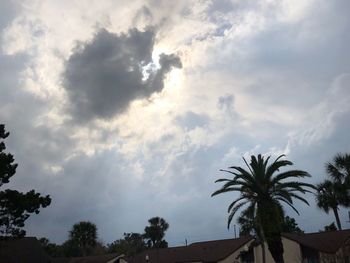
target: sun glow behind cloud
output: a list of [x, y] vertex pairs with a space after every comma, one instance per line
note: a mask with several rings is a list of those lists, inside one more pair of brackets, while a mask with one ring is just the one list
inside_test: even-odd
[[[241, 160], [239, 156], [258, 153], [287, 153], [298, 164], [318, 175], [323, 174], [322, 163], [332, 156], [333, 151], [349, 151], [348, 137], [341, 133], [342, 122], [349, 123], [349, 62], [347, 49], [349, 21], [346, 1], [308, 1], [263, 1], [253, 5], [251, 1], [133, 1], [131, 5], [128, 1], [26, 1], [26, 6], [5, 26], [1, 40], [2, 54], [0, 65], [12, 74], [0, 72], [2, 87], [0, 116], [13, 134], [13, 148], [23, 173], [28, 174], [28, 181], [41, 183], [41, 178], [55, 178], [42, 183], [44, 192], [52, 194], [58, 207], [52, 207], [50, 220], [43, 220], [47, 214], [30, 225], [32, 232], [63, 240], [64, 236], [50, 235], [50, 226], [41, 227], [40, 221], [59, 225], [60, 233], [66, 234], [67, 228], [79, 218], [67, 200], [72, 199], [84, 210], [95, 213], [82, 212], [85, 219], [96, 220], [107, 241], [117, 239], [109, 231], [116, 224], [121, 233], [141, 229], [148, 216], [158, 215], [161, 211], [171, 222], [171, 228], [194, 234], [194, 224], [199, 232], [208, 231], [217, 237], [228, 237], [230, 233], [225, 232], [225, 204], [208, 198], [214, 187], [213, 182], [219, 175], [218, 170]], [[88, 93], [79, 86], [80, 80], [68, 92], [62, 77], [70, 57], [74, 54], [76, 45], [107, 43], [121, 56], [133, 51], [120, 52], [114, 41], [128, 40], [129, 28], [137, 29], [141, 37], [148, 28], [153, 28], [154, 42], [150, 63], [143, 69], [143, 82], [151, 75], [145, 73], [149, 68], [153, 73], [160, 69], [160, 54], [173, 54], [181, 58], [182, 68], [172, 68], [164, 77], [164, 85], [153, 92], [132, 94], [121, 110], [115, 109], [119, 96], [99, 96], [103, 91]], [[77, 103], [73, 97], [78, 86], [92, 102], [87, 109], [96, 112], [106, 105], [108, 114], [90, 115], [83, 121], [66, 109]], [[110, 41], [102, 42], [96, 35], [105, 29]], [[25, 57], [16, 74], [12, 72], [21, 56]], [[102, 67], [107, 60], [99, 60], [101, 53], [93, 53]], [[13, 69], [2, 62], [14, 59]], [[128, 78], [111, 78], [118, 84]], [[123, 72], [115, 62], [114, 73]], [[202, 221], [203, 226], [187, 222]], [[304, 223], [308, 230], [318, 230]], [[136, 50], [143, 51], [139, 44], [134, 46]], [[97, 184], [102, 193], [93, 190]], [[92, 191], [96, 192], [96, 196], [89, 196]]]

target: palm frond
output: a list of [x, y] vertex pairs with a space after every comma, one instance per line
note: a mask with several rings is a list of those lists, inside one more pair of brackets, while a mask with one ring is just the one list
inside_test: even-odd
[[222, 182], [232, 181], [232, 179], [231, 179], [221, 178], [223, 179], [219, 179], [215, 181], [215, 183]]
[[244, 161], [246, 165], [251, 173], [252, 175], [253, 173], [253, 172], [250, 166], [244, 157], [243, 155], [242, 158]]
[[234, 216], [240, 208], [241, 208], [249, 202], [250, 201], [246, 201], [238, 204], [232, 209], [231, 210], [230, 214], [229, 214], [227, 227], [229, 230], [230, 224], [231, 223]]
[[278, 197], [278, 198], [275, 199], [278, 200], [279, 200], [285, 203], [290, 207], [299, 215], [300, 215], [298, 211], [293, 205], [292, 203], [288, 202], [288, 200], [287, 200], [282, 197]]
[[232, 207], [233, 207], [239, 202], [242, 200], [246, 199], [246, 197], [244, 196], [242, 196], [240, 197], [231, 203], [228, 208], [227, 212], [229, 213], [231, 211]]
[[278, 156], [274, 162], [269, 166], [268, 167], [266, 171], [266, 176], [267, 178], [271, 178], [271, 177], [275, 172], [279, 171], [280, 168], [284, 166], [292, 165], [293, 163], [291, 161], [285, 160], [280, 160], [280, 158], [285, 157], [284, 153], [283, 155]]
[[212, 197], [222, 193], [234, 191], [240, 191], [240, 188], [231, 187], [229, 188], [222, 188], [214, 192], [211, 196]]
[[304, 171], [300, 170], [292, 170], [277, 174], [271, 181], [271, 184], [273, 184], [288, 178], [297, 178], [310, 177], [312, 176], [308, 173]]

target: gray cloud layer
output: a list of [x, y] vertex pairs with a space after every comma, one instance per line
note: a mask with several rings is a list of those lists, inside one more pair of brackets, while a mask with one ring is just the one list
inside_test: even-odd
[[[71, 127], [49, 119], [52, 107], [62, 102], [61, 98], [52, 99], [32, 93], [31, 87], [26, 85], [27, 73], [34, 70], [37, 76], [51, 77], [42, 67], [57, 60], [43, 59], [55, 48], [31, 43], [36, 22], [28, 25], [25, 18], [14, 24], [21, 29], [13, 37], [21, 39], [28, 30], [29, 38], [25, 46], [32, 47], [38, 51], [26, 49], [14, 55], [0, 49], [0, 120], [11, 134], [6, 141], [7, 150], [13, 154], [19, 166], [16, 175], [8, 186], [21, 191], [35, 189], [43, 194], [50, 194], [53, 200], [50, 207], [31, 217], [25, 225], [29, 235], [48, 237], [51, 241], [60, 243], [64, 241], [72, 224], [81, 220], [90, 220], [97, 224], [100, 238], [109, 242], [122, 237], [123, 232], [141, 232], [150, 217], [157, 215], [166, 218], [170, 225], [166, 238], [171, 245], [181, 245], [186, 237], [189, 242], [232, 237], [233, 233], [226, 231], [226, 207], [237, 195], [230, 195], [211, 198], [210, 194], [219, 187], [212, 182], [225, 175], [218, 170], [233, 165], [245, 166], [240, 156], [251, 153], [277, 153], [289, 150], [287, 158], [295, 163], [294, 168], [306, 170], [312, 174], [311, 183], [319, 183], [325, 176], [324, 166], [337, 152], [350, 152], [348, 131], [350, 127], [349, 100], [349, 73], [348, 30], [350, 26], [347, 1], [324, 1], [325, 7], [319, 4], [312, 6], [312, 12], [296, 23], [270, 22], [269, 12], [260, 14], [270, 23], [263, 31], [255, 28], [246, 36], [231, 38], [227, 35], [231, 24], [233, 29], [250, 21], [235, 22], [230, 16], [237, 14], [238, 18], [259, 8], [253, 1], [232, 4], [225, 0], [218, 0], [204, 13], [217, 27], [214, 37], [204, 31], [205, 38], [201, 38], [195, 33], [181, 42], [181, 36], [189, 33], [185, 30], [207, 25], [187, 23], [195, 20], [196, 6], [187, 3], [188, 12], [175, 12], [170, 1], [153, 1], [154, 9], [142, 7], [131, 25], [140, 27], [148, 21], [157, 21], [156, 7], [162, 17], [171, 14], [180, 16], [167, 19], [162, 32], [172, 33], [171, 27], [178, 27], [171, 40], [176, 42], [176, 49], [183, 53], [185, 83], [176, 92], [181, 93], [178, 99], [164, 101], [177, 104], [163, 115], [157, 112], [151, 114], [161, 127], [171, 123], [152, 140], [143, 134], [156, 123], [146, 118], [131, 128], [145, 127], [132, 134], [133, 129], [120, 139], [115, 137], [115, 130], [94, 127], [95, 123]], [[158, 70], [152, 62], [152, 52], [155, 47], [155, 33], [151, 28], [143, 32], [134, 29], [125, 34], [117, 35], [104, 30], [98, 31], [91, 41], [80, 44], [65, 63], [63, 83], [68, 95], [72, 122], [86, 122], [98, 118], [107, 119], [125, 111], [133, 100], [145, 98], [163, 89], [164, 76], [174, 66], [180, 66], [180, 59], [175, 55], [161, 55]], [[315, 207], [313, 195], [306, 195], [311, 207], [296, 202], [300, 217], [287, 209], [288, 215], [293, 216], [305, 231], [317, 231], [334, 220], [333, 215], [326, 215]], [[0, 0], [0, 29], [6, 29], [14, 18], [20, 17], [23, 12], [8, 2]], [[46, 24], [51, 13], [40, 20], [47, 28], [46, 34], [35, 38], [41, 43], [54, 42], [63, 37], [51, 38], [56, 29], [66, 32], [61, 24], [52, 22], [53, 28]], [[249, 79], [248, 83], [233, 82], [226, 76], [227, 72], [236, 79]], [[341, 208], [341, 218], [347, 228], [347, 211]], [[109, 149], [98, 146], [115, 140], [117, 144]], [[78, 30], [90, 32], [90, 23], [85, 27], [81, 26]], [[225, 128], [217, 141], [210, 139]], [[82, 10], [73, 14], [75, 18], [85, 13]], [[180, 24], [185, 15], [190, 19], [184, 24]], [[166, 114], [170, 115], [171, 121], [161, 118]], [[50, 92], [50, 85], [41, 84]], [[211, 143], [201, 145], [207, 138]], [[34, 89], [41, 83], [34, 81]], [[67, 10], [75, 8], [67, 4]], [[163, 40], [157, 30], [157, 38]], [[84, 35], [75, 39], [86, 39]], [[47, 1], [48, 6], [55, 2]]]
[[[131, 102], [136, 99], [147, 98], [155, 92], [161, 91], [164, 86], [164, 76], [174, 67], [181, 68], [181, 62], [179, 57], [173, 54], [167, 55], [162, 53], [159, 60], [160, 68], [146, 70], [145, 66], [152, 64], [152, 54], [154, 47], [155, 35], [154, 31], [150, 29], [143, 32], [136, 29], [129, 30], [128, 34], [124, 34], [118, 35], [102, 29], [95, 36], [92, 41], [78, 45], [66, 63], [66, 68], [63, 75], [64, 81], [64, 86], [67, 90], [70, 101], [70, 109], [74, 118], [79, 121], [88, 121], [97, 118], [107, 119], [126, 110]], [[143, 74], [147, 71], [148, 77]]]

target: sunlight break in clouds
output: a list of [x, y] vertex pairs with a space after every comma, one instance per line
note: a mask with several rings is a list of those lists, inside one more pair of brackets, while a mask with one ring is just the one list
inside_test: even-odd
[[[259, 153], [275, 155], [286, 153], [298, 169], [305, 169], [313, 175], [312, 182], [318, 182], [324, 177], [323, 164], [331, 159], [336, 152], [350, 152], [347, 132], [349, 128], [349, 54], [348, 50], [350, 22], [348, 14], [349, 2], [345, 0], [325, 1], [250, 1], [228, 0], [203, 1], [199, 0], [173, 1], [138, 0], [134, 1], [44, 1], [40, 0], [12, 1], [0, 1], [0, 68], [0, 118], [10, 132], [8, 148], [19, 164], [17, 179], [13, 180], [13, 187], [25, 190], [34, 188], [52, 195], [53, 203], [49, 208], [27, 223], [29, 235], [44, 236], [55, 242], [63, 242], [72, 224], [80, 220], [94, 221], [98, 227], [100, 236], [106, 243], [120, 238], [124, 232], [141, 232], [149, 217], [158, 215], [166, 218], [171, 225], [166, 239], [172, 244], [178, 244], [186, 237], [188, 241], [232, 237], [232, 233], [226, 231], [226, 200], [214, 200], [209, 197], [216, 186], [212, 183], [221, 176], [219, 169], [235, 164], [245, 165], [240, 157]], [[316, 231], [332, 221], [312, 205], [308, 209], [299, 204], [303, 216], [292, 215], [305, 231]], [[310, 218], [319, 218], [310, 225]], [[312, 203], [314, 196], [306, 196]]]

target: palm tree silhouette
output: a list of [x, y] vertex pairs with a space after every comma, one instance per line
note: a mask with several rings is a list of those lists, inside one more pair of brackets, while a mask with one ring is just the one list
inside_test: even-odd
[[96, 225], [90, 222], [86, 221], [81, 221], [81, 222], [74, 224], [71, 231], [69, 233], [70, 239], [74, 242], [76, 242], [80, 249], [84, 257], [85, 256], [87, 255], [87, 250], [92, 247], [96, 245], [97, 239], [97, 229]]
[[317, 206], [322, 209], [327, 213], [332, 210], [336, 219], [337, 228], [340, 230], [342, 229], [340, 220], [338, 212], [340, 206], [349, 207], [350, 203], [349, 191], [350, 189], [350, 154], [342, 154], [338, 153], [333, 159], [333, 161], [325, 164], [326, 171], [329, 178], [317, 185], [317, 189], [316, 198]]
[[[212, 196], [228, 192], [239, 192], [240, 196], [231, 203], [228, 208], [229, 215], [228, 220], [228, 228], [234, 216], [241, 208], [247, 206], [247, 210], [253, 210], [258, 224], [261, 229], [262, 235], [268, 246], [270, 252], [276, 263], [283, 263], [283, 246], [281, 237], [282, 225], [284, 214], [282, 203], [286, 204], [299, 214], [293, 203], [293, 199], [297, 199], [309, 205], [306, 199], [299, 195], [299, 193], [304, 194], [311, 191], [306, 188], [314, 189], [313, 185], [294, 180], [310, 176], [307, 172], [300, 170], [292, 170], [276, 174], [281, 167], [292, 165], [291, 161], [280, 159], [286, 155], [280, 155], [272, 164], [268, 165], [270, 157], [265, 158], [259, 154], [257, 157], [251, 156], [250, 164], [243, 158], [249, 170], [236, 166], [229, 167], [229, 170], [221, 170], [232, 175], [233, 179], [220, 179], [215, 182], [224, 182], [223, 186], [212, 194]], [[293, 177], [294, 181], [285, 181]]]
[[332, 210], [336, 219], [337, 227], [340, 231], [342, 229], [341, 224], [339, 217], [338, 211], [340, 204], [341, 206], [341, 201], [339, 201], [343, 198], [341, 196], [342, 194], [341, 185], [340, 185], [329, 180], [325, 180], [325, 181], [317, 185], [316, 202], [318, 207], [322, 209], [328, 214], [330, 209], [331, 210]]
[[158, 217], [154, 217], [148, 220], [148, 221], [150, 225], [145, 227], [145, 232], [144, 237], [149, 240], [148, 241], [148, 246], [154, 248], [167, 247], [167, 242], [163, 239], [165, 235], [165, 231], [169, 228], [169, 224], [162, 218]]

